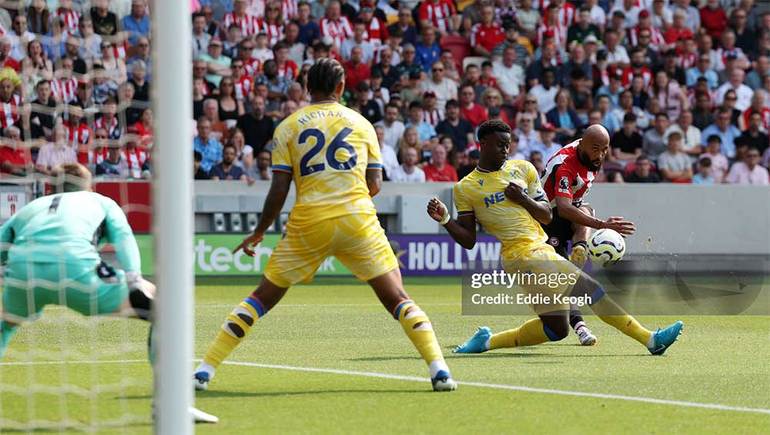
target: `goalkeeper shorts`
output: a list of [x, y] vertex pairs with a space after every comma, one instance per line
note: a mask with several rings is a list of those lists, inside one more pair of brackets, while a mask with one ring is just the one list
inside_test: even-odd
[[103, 262], [91, 260], [79, 262], [59, 263], [40, 263], [20, 261], [16, 260], [6, 266], [4, 275], [3, 312], [11, 315], [8, 320], [31, 320], [38, 316], [46, 305], [58, 305], [68, 307], [86, 316], [108, 314], [116, 312], [129, 295], [124, 271], [113, 268]]

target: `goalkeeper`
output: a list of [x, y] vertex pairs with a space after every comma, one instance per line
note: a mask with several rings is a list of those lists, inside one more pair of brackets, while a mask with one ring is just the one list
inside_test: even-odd
[[[4, 266], [2, 319], [0, 323], [0, 359], [21, 322], [37, 319], [46, 305], [64, 305], [84, 315], [116, 315], [149, 321], [156, 286], [141, 277], [139, 248], [122, 209], [112, 200], [91, 190], [91, 175], [87, 168], [78, 164], [69, 164], [62, 167], [60, 176], [64, 179], [58, 193], [36, 199], [24, 207], [0, 228], [0, 260]], [[97, 250], [100, 241], [107, 241], [115, 247], [117, 258], [124, 270], [113, 268], [102, 261]], [[191, 409], [196, 421], [216, 422], [216, 417]]]

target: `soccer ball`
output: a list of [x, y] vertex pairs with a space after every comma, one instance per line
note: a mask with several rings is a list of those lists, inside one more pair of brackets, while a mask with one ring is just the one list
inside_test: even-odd
[[617, 232], [610, 229], [600, 229], [592, 234], [588, 241], [589, 253], [592, 262], [599, 265], [608, 266], [616, 263], [621, 260], [625, 252], [625, 239]]

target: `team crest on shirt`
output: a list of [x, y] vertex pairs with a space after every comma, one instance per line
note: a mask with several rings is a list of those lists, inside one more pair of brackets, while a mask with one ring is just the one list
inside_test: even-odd
[[484, 182], [484, 180], [483, 179], [480, 179], [478, 180], [477, 181], [480, 186], [483, 186]]

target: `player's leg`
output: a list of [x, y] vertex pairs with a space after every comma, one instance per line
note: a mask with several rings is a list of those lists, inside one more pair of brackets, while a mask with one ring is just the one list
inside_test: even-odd
[[[573, 262], [577, 267], [582, 268], [587, 258], [587, 245], [585, 242], [588, 232], [587, 228], [573, 223], [559, 216], [557, 208], [553, 208], [552, 212], [553, 216], [552, 221], [547, 225], [543, 227], [549, 237], [548, 243], [553, 246], [557, 253], [563, 257]], [[569, 313], [569, 324], [577, 336], [581, 345], [590, 346], [596, 344], [597, 338], [588, 327], [584, 319], [580, 310], [577, 306], [571, 305]], [[586, 206], [580, 207], [585, 213], [590, 209]], [[568, 249], [571, 244], [573, 250], [568, 253]], [[575, 242], [580, 240], [584, 242]]]
[[201, 362], [195, 371], [194, 382], [196, 389], [205, 390], [213, 377], [218, 367], [243, 340], [257, 320], [265, 316], [281, 299], [288, 289], [288, 285], [284, 287], [277, 285], [265, 276], [255, 291], [238, 304], [226, 318], [213, 342], [209, 346]]
[[[593, 311], [601, 320], [642, 344], [654, 355], [660, 355], [675, 342], [683, 327], [683, 323], [678, 321], [667, 327], [654, 332], [644, 327], [632, 316], [616, 303], [606, 293], [602, 286], [590, 276], [574, 268], [580, 275], [570, 294], [574, 296], [587, 296], [590, 300], [589, 304]], [[569, 267], [575, 267], [568, 263]]]
[[383, 305], [401, 325], [406, 334], [428, 366], [434, 390], [447, 391], [456, 389], [456, 384], [452, 379], [431, 323], [426, 313], [411, 299], [404, 289], [397, 260], [380, 224], [375, 215], [350, 215], [335, 219], [338, 230], [333, 245], [333, 254], [360, 279], [368, 282]]
[[537, 345], [551, 341], [559, 341], [569, 335], [568, 310], [562, 310], [542, 314], [535, 318], [529, 320], [518, 327], [493, 334], [489, 327], [480, 327], [472, 337], [455, 349], [455, 353], [480, 353], [495, 349]]
[[295, 227], [290, 222], [285, 236], [277, 245], [268, 261], [263, 278], [257, 288], [228, 314], [217, 335], [206, 351], [202, 363], [196, 368], [194, 376], [194, 387], [199, 390], [205, 390], [222, 361], [241, 343], [257, 320], [265, 316], [281, 299], [291, 285], [311, 279], [321, 263], [328, 255], [331, 237], [335, 232], [328, 219], [307, 227]]

